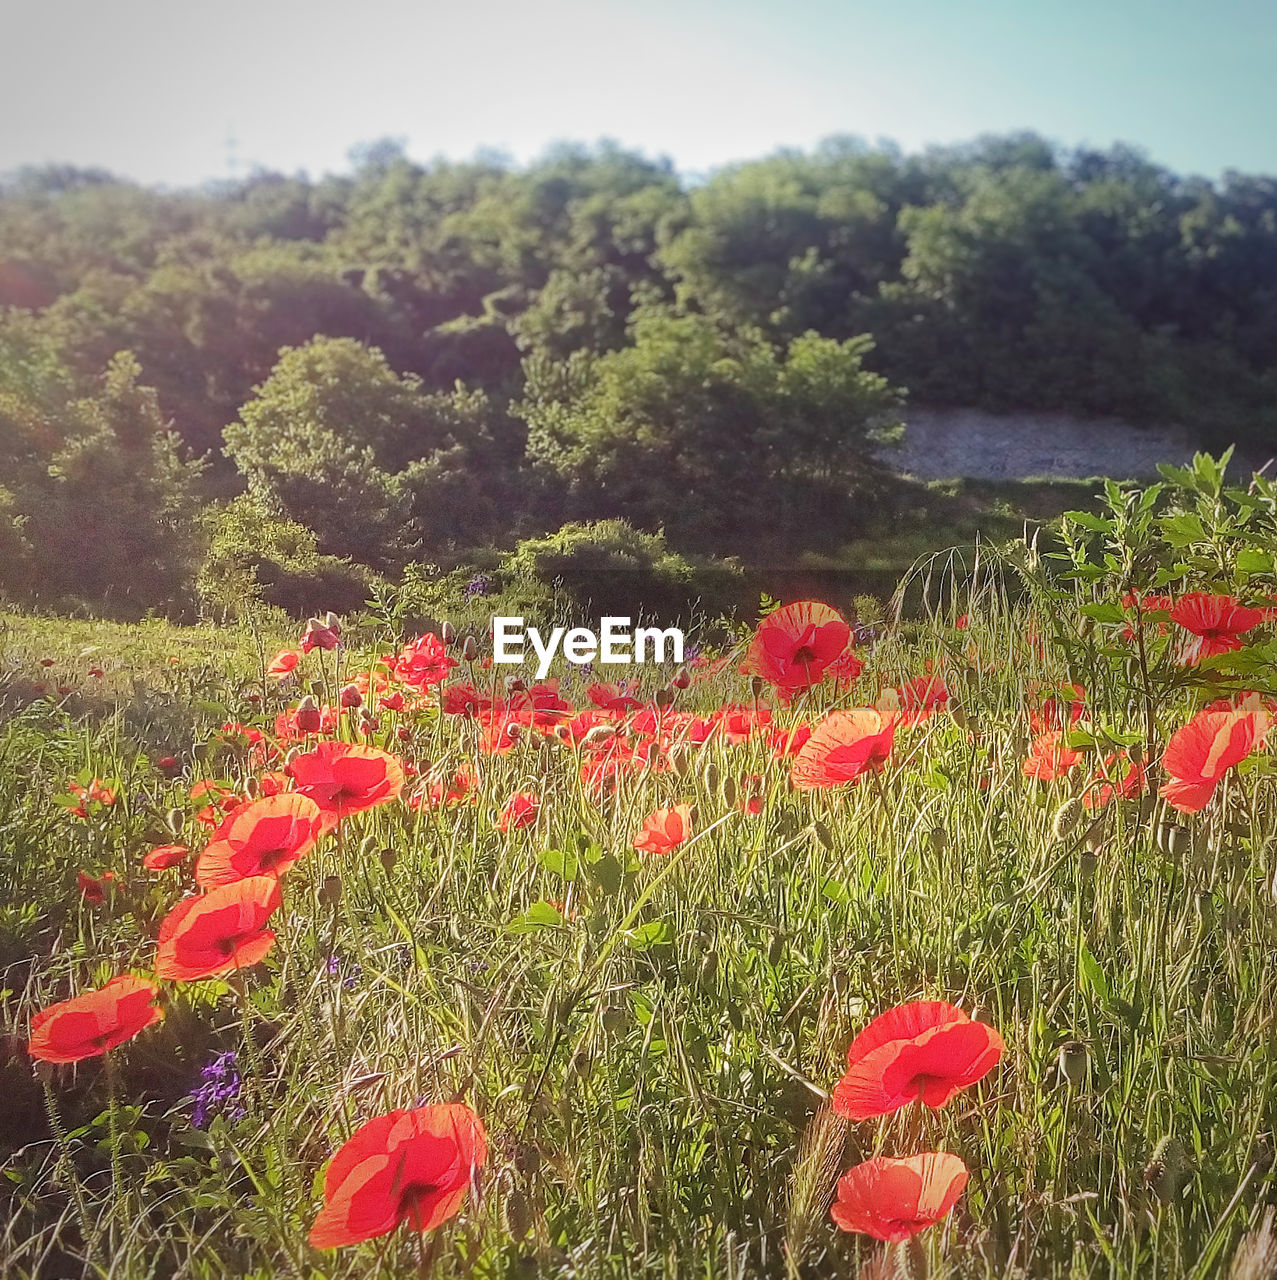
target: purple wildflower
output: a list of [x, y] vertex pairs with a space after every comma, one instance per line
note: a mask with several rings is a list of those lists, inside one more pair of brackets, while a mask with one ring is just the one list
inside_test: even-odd
[[491, 593], [492, 585], [490, 577], [483, 573], [477, 573], [467, 584], [464, 591], [467, 602], [477, 597], [485, 597]]
[[242, 1090], [242, 1079], [236, 1068], [236, 1053], [231, 1050], [213, 1056], [201, 1070], [201, 1084], [189, 1093], [194, 1102], [191, 1123], [194, 1128], [203, 1128], [214, 1113], [225, 1113], [230, 1120], [240, 1120], [246, 1112], [239, 1100]]

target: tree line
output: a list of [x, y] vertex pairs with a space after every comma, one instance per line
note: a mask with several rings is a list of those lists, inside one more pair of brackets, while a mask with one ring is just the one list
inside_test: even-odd
[[560, 529], [619, 519], [689, 555], [764, 555], [837, 544], [887, 482], [870, 460], [876, 443], [891, 438], [904, 400], [996, 410], [1051, 410], [1185, 424], [1206, 442], [1273, 440], [1277, 407], [1277, 179], [1229, 173], [1218, 183], [1174, 174], [1129, 149], [1065, 151], [1024, 133], [911, 154], [846, 138], [721, 169], [701, 183], [616, 145], [557, 147], [526, 167], [493, 158], [419, 164], [389, 142], [361, 148], [349, 173], [313, 181], [266, 172], [196, 190], [160, 191], [71, 167], [22, 170], [0, 182], [0, 589], [13, 599], [70, 600], [120, 612], [181, 611], [288, 581], [297, 589], [354, 574], [352, 589], [425, 561], [451, 568]]

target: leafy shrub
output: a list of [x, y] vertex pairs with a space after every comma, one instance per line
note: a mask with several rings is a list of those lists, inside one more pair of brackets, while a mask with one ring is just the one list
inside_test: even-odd
[[557, 586], [574, 606], [599, 616], [647, 614], [664, 619], [687, 616], [696, 605], [706, 614], [730, 612], [742, 602], [743, 570], [735, 559], [687, 557], [669, 548], [663, 533], [648, 534], [637, 530], [624, 520], [612, 519], [586, 523], [570, 522], [548, 536], [523, 540], [501, 566], [503, 576], [522, 577]]
[[361, 608], [376, 582], [370, 570], [339, 557], [319, 553], [315, 533], [298, 523], [272, 512], [257, 495], [245, 494], [206, 515], [210, 543], [195, 584], [204, 608], [223, 617], [241, 617], [255, 605], [272, 605], [297, 618], [322, 608], [343, 612]]

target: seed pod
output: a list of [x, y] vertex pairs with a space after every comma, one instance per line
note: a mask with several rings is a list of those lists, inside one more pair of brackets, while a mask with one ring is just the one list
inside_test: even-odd
[[1078, 867], [1079, 876], [1084, 883], [1088, 883], [1093, 879], [1097, 869], [1099, 860], [1095, 851], [1085, 847], [1079, 856]]
[[812, 830], [818, 842], [827, 850], [832, 849], [834, 844], [833, 838], [829, 828], [822, 820], [814, 820], [812, 826]]
[[669, 707], [673, 703], [675, 695], [669, 688], [663, 688], [656, 691], [654, 697], [654, 701], [658, 708], [664, 709]]
[[1164, 823], [1157, 828], [1157, 841], [1159, 849], [1167, 855], [1177, 859], [1185, 857], [1192, 850], [1192, 837], [1188, 829], [1173, 823]]
[[767, 682], [759, 676], [752, 676], [750, 680], [750, 691], [752, 699], [755, 701], [759, 700], [767, 691]]
[[597, 749], [613, 739], [616, 735], [616, 730], [614, 726], [605, 724], [599, 724], [590, 729], [581, 742], [581, 748], [588, 750]]
[[260, 789], [260, 783], [258, 779], [250, 776], [244, 780], [243, 788], [244, 794], [250, 799], [257, 799]]
[[526, 692], [527, 688], [526, 682], [520, 676], [508, 676], [505, 681], [506, 691], [510, 693]]
[[710, 949], [706, 951], [701, 962], [698, 976], [700, 983], [704, 986], [710, 986], [715, 982], [718, 971], [719, 958], [716, 950]]
[[325, 878], [320, 887], [318, 896], [321, 903], [325, 905], [335, 905], [341, 901], [343, 887], [340, 878], [335, 875], [330, 875]]
[[691, 754], [685, 746], [675, 746], [668, 754], [669, 762], [675, 773], [680, 779], [687, 777], [691, 770], [692, 762]]
[[1084, 808], [1082, 799], [1078, 797], [1071, 797], [1058, 807], [1052, 822], [1052, 835], [1057, 841], [1062, 840], [1076, 827], [1083, 815]]
[[514, 1156], [515, 1167], [529, 1178], [537, 1176], [542, 1164], [542, 1153], [539, 1147], [531, 1143], [519, 1145]]
[[1073, 1040], [1067, 1042], [1060, 1048], [1057, 1061], [1057, 1066], [1060, 1076], [1072, 1086], [1080, 1085], [1085, 1078], [1088, 1062], [1088, 1053], [1086, 1045], [1079, 1041]]
[[502, 1216], [505, 1229], [510, 1239], [516, 1241], [522, 1241], [531, 1229], [533, 1221], [530, 1205], [524, 1192], [516, 1185], [512, 1184], [502, 1202]]
[[1092, 854], [1099, 853], [1103, 846], [1104, 834], [1104, 822], [1102, 818], [1090, 824], [1083, 837], [1084, 847]]
[[388, 873], [392, 871], [397, 863], [399, 856], [396, 850], [387, 846], [381, 850], [379, 856], [380, 863], [384, 871]]
[[737, 783], [732, 776], [728, 775], [723, 778], [720, 789], [720, 793], [725, 806], [729, 808], [734, 807], [738, 792]]
[[950, 702], [949, 707], [949, 713], [953, 721], [960, 728], [965, 729], [969, 727], [968, 717], [960, 704]]
[[1182, 1142], [1168, 1134], [1159, 1141], [1143, 1170], [1143, 1182], [1146, 1189], [1159, 1201], [1166, 1203], [1175, 1199], [1192, 1166]]
[[767, 962], [774, 967], [779, 964], [784, 955], [785, 949], [785, 938], [783, 933], [777, 931], [771, 937], [767, 951]]
[[670, 683], [677, 689], [684, 690], [690, 687], [691, 681], [690, 677], [684, 669], [680, 668]]
[[462, 644], [461, 655], [463, 660], [468, 663], [473, 663], [477, 657], [478, 651], [478, 646], [475, 638], [472, 634], [467, 634]]
[[704, 781], [707, 788], [712, 791], [716, 791], [720, 785], [721, 779], [721, 772], [717, 763], [711, 760], [706, 765], [704, 771]]
[[933, 855], [938, 857], [944, 854], [948, 845], [948, 836], [944, 825], [936, 825], [929, 833], [929, 839]]
[[602, 1025], [607, 1032], [614, 1034], [620, 1031], [626, 1025], [627, 1017], [625, 1009], [619, 1005], [612, 1005], [603, 1010], [601, 1017]]
[[445, 620], [441, 625], [440, 630], [440, 637], [446, 645], [450, 645], [455, 641], [457, 633], [454, 625], [449, 621]]

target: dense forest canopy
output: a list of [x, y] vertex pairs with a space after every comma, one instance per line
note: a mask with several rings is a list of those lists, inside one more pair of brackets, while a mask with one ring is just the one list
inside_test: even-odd
[[561, 146], [523, 168], [493, 158], [417, 164], [388, 142], [361, 148], [352, 173], [313, 181], [266, 172], [199, 190], [158, 191], [70, 167], [23, 170], [0, 184], [0, 585], [11, 597], [74, 598], [127, 611], [191, 608], [217, 554], [283, 544], [330, 572], [344, 562], [392, 577], [413, 560], [453, 565], [481, 546], [507, 548], [570, 522], [622, 518], [692, 554], [749, 554], [759, 538], [801, 548], [854, 518], [855, 499], [874, 487], [873, 444], [891, 431], [903, 400], [1004, 410], [1053, 410], [1183, 424], [1209, 443], [1277, 436], [1277, 179], [1229, 173], [1218, 183], [1173, 174], [1128, 149], [1065, 152], [1029, 134], [910, 154], [845, 138], [724, 168], [698, 184], [623, 148]]

